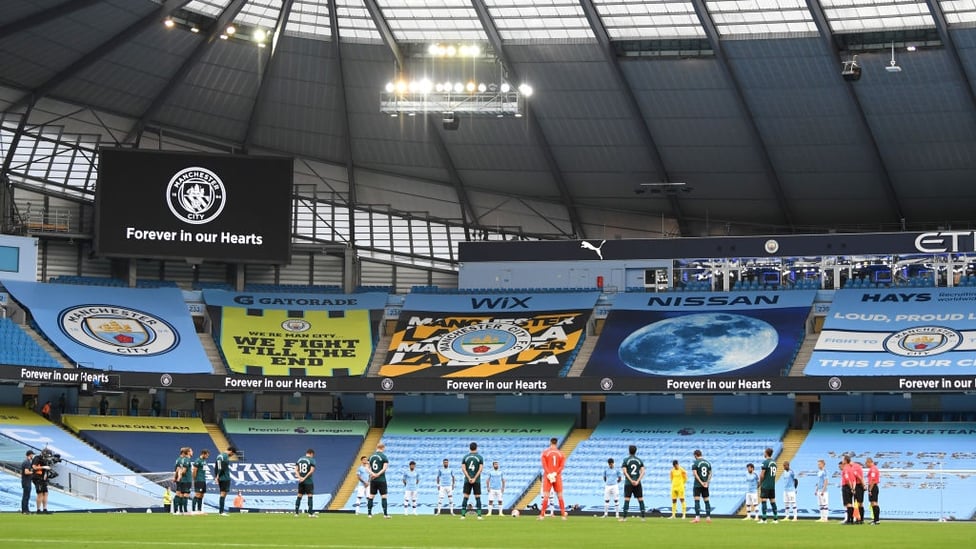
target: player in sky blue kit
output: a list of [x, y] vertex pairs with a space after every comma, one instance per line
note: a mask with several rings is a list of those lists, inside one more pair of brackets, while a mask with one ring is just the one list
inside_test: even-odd
[[404, 515], [409, 515], [412, 507], [413, 515], [417, 515], [417, 502], [418, 490], [420, 482], [420, 477], [419, 473], [416, 469], [416, 461], [410, 461], [408, 468], [403, 474], [404, 494]]
[[819, 522], [828, 522], [829, 506], [828, 486], [829, 482], [829, 477], [825, 469], [825, 461], [821, 458], [818, 463], [817, 479], [815, 489], [815, 494], [818, 500], [820, 515]]
[[355, 514], [359, 514], [362, 501], [367, 497], [370, 483], [370, 472], [368, 464], [368, 460], [366, 456], [361, 456], [360, 461], [360, 465], [357, 469], [356, 503], [355, 504]]
[[442, 468], [439, 469], [436, 476], [436, 484], [438, 491], [438, 495], [437, 502], [434, 514], [440, 514], [442, 501], [445, 497], [448, 502], [448, 506], [451, 515], [454, 515], [453, 498], [453, 490], [455, 486], [455, 476], [453, 471], [449, 466], [449, 460], [445, 458], [443, 461]]
[[[798, 479], [796, 476], [795, 471], [791, 470], [789, 461], [784, 461], [782, 470], [780, 477], [784, 487], [784, 495], [783, 499], [784, 507], [784, 519], [788, 521], [794, 521], [798, 520], [798, 515], [797, 502], [796, 498], [797, 494]], [[792, 508], [792, 518], [790, 518], [790, 512]]]
[[618, 505], [619, 507], [619, 486], [623, 478], [621, 471], [615, 467], [615, 463], [613, 458], [609, 458], [607, 462], [608, 466], [603, 470], [604, 490], [604, 498], [605, 502], [604, 509], [603, 518], [608, 516], [609, 503], [611, 498], [613, 499], [614, 516], [619, 519]]
[[498, 512], [499, 516], [503, 515], [503, 497], [506, 484], [505, 476], [499, 466], [499, 462], [496, 460], [492, 462], [492, 467], [488, 469], [484, 474], [486, 481], [486, 487], [488, 494], [488, 502], [487, 515], [490, 516], [492, 512], [493, 501], [498, 500]]
[[759, 476], [754, 469], [754, 464], [750, 463], [746, 465], [747, 472], [745, 478], [745, 497], [746, 515], [744, 520], [749, 520], [753, 517], [756, 521], [760, 520], [758, 504], [758, 492]]

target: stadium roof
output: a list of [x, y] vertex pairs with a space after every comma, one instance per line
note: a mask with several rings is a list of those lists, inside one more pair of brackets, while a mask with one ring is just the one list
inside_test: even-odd
[[[0, 15], [0, 108], [8, 138], [0, 140], [4, 155], [14, 132], [76, 116], [58, 104], [89, 108], [102, 127], [99, 143], [147, 143], [147, 136], [177, 135], [186, 143], [218, 144], [234, 151], [283, 152], [322, 165], [327, 187], [353, 204], [395, 204], [399, 209], [464, 220], [471, 227], [517, 226], [528, 233], [580, 238], [765, 233], [972, 226], [976, 193], [976, 2], [953, 0], [4, 0]], [[392, 117], [379, 111], [380, 95], [387, 81], [451, 70], [448, 62], [425, 55], [431, 44], [478, 45], [483, 55], [462, 70], [533, 86], [521, 117], [461, 117], [458, 130], [445, 129], [439, 113]], [[856, 57], [861, 73], [856, 81], [841, 76], [843, 61]], [[18, 124], [29, 108], [29, 123]]]

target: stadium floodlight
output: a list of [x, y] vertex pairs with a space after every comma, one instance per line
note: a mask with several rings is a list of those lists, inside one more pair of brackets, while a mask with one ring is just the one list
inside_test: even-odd
[[490, 117], [507, 116], [520, 117], [523, 113], [527, 95], [524, 91], [532, 92], [531, 87], [522, 85], [517, 91], [505, 82], [498, 85], [475, 81], [433, 82], [428, 78], [409, 81], [403, 80], [391, 81], [386, 83], [380, 99], [380, 112], [394, 116], [404, 113], [464, 113], [469, 115]]

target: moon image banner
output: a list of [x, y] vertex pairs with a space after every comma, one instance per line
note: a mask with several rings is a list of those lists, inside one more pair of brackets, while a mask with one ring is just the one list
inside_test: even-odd
[[725, 375], [774, 377], [782, 375], [791, 364], [804, 337], [804, 325], [812, 304], [814, 293], [796, 291], [747, 293], [669, 294], [665, 297], [627, 296], [611, 308], [592, 356], [582, 376], [618, 377], [637, 376], [712, 376]]

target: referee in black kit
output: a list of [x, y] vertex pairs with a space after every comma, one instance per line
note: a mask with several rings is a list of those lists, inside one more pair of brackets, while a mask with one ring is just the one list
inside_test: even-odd
[[29, 504], [32, 486], [33, 470], [32, 464], [34, 453], [32, 450], [27, 450], [25, 459], [20, 466], [23, 494], [21, 504], [21, 510], [22, 514], [30, 514]]

